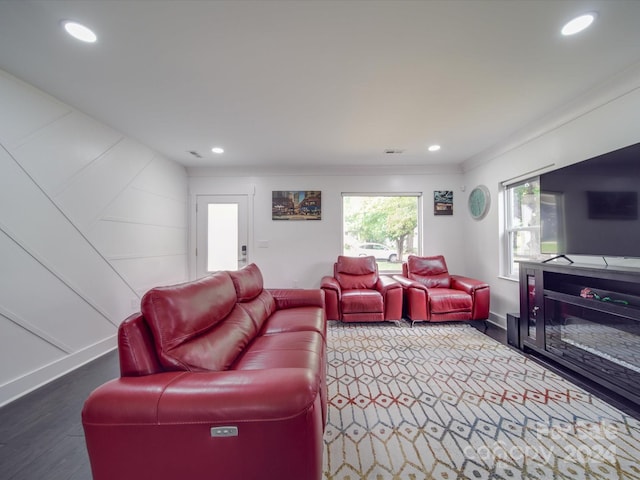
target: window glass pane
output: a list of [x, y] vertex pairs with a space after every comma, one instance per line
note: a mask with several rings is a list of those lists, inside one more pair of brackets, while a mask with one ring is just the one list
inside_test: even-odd
[[409, 254], [420, 254], [418, 237], [419, 227], [418, 205], [419, 197], [414, 195], [400, 196], [376, 195], [343, 195], [343, 255], [352, 256], [375, 256], [377, 261], [379, 270], [387, 272], [402, 272], [402, 261], [406, 259]]
[[238, 205], [234, 203], [227, 204], [208, 204], [208, 229], [207, 270], [210, 272], [221, 270], [238, 270]]
[[510, 212], [509, 223], [509, 228], [514, 228], [536, 226], [540, 225], [540, 191], [539, 182], [536, 178], [513, 187], [509, 187], [510, 208], [507, 210]]
[[562, 245], [558, 245], [558, 239], [564, 238], [564, 224], [562, 215], [563, 209], [563, 199], [562, 194], [558, 193], [547, 192], [540, 195], [540, 207], [544, 213], [544, 227], [542, 230], [546, 236], [540, 239], [541, 244], [540, 249], [542, 254], [554, 254], [561, 250]]
[[539, 230], [531, 230], [519, 230], [511, 232], [513, 261], [527, 260], [539, 257], [540, 253], [540, 249]]
[[518, 261], [533, 260], [539, 260], [541, 256], [540, 223], [540, 192], [539, 179], [536, 177], [508, 187], [505, 194], [507, 216], [505, 237], [508, 242], [506, 246], [507, 256], [507, 276], [518, 276]]

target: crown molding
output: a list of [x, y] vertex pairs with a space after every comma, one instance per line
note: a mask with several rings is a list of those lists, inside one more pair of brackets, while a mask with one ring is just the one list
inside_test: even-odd
[[192, 177], [246, 177], [256, 176], [260, 177], [275, 176], [379, 176], [402, 175], [429, 175], [452, 174], [462, 174], [461, 164], [431, 164], [420, 166], [354, 166], [312, 167], [296, 167], [274, 166], [270, 167], [260, 166], [234, 167], [187, 167], [187, 176]]

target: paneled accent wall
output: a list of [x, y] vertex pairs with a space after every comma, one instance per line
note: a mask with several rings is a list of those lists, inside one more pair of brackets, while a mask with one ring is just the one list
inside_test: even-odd
[[158, 155], [150, 149], [4, 72], [0, 72], [0, 405], [5, 403], [113, 348], [117, 326], [126, 316], [139, 309], [140, 296], [151, 286], [181, 282], [187, 280], [187, 176], [183, 167]]

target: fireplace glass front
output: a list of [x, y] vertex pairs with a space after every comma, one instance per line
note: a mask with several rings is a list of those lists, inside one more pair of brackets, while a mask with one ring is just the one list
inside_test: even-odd
[[626, 317], [547, 297], [545, 301], [545, 349], [551, 353], [578, 366], [582, 369], [611, 381], [640, 396], [640, 322]]

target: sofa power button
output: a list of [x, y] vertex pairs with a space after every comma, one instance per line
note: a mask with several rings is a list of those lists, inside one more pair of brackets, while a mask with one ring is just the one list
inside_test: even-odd
[[234, 426], [227, 426], [223, 427], [211, 427], [210, 432], [211, 437], [233, 437], [238, 436], [238, 428]]

